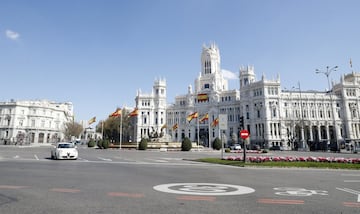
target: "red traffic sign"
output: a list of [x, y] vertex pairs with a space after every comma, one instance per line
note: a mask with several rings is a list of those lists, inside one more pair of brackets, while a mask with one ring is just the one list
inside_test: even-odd
[[248, 130], [241, 130], [240, 133], [240, 137], [245, 140], [246, 139], [248, 138], [250, 134], [249, 134]]

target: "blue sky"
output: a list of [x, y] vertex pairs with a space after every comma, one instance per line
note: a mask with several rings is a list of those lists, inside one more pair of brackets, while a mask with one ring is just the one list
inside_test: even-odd
[[[173, 102], [176, 95], [186, 94], [188, 85], [193, 84], [200, 71], [200, 56], [203, 44], [216, 43], [220, 49], [222, 69], [228, 71], [230, 89], [239, 88], [239, 81], [230, 77], [237, 75], [241, 65], [254, 65], [258, 80], [264, 74], [267, 79], [275, 79], [279, 74], [283, 88], [291, 88], [300, 82], [302, 90], [324, 90], [328, 87], [325, 75], [315, 74], [315, 69], [325, 70], [327, 66], [339, 66], [338, 70], [331, 73], [331, 79], [338, 83], [340, 76], [360, 68], [359, 37], [360, 1], [356, 0], [183, 0], [67, 0], [58, 1], [37, 0], [0, 0], [0, 101], [45, 99], [60, 102], [72, 101], [76, 120], [87, 120], [94, 116], [99, 120], [104, 119], [118, 107], [126, 106], [134, 107], [137, 89], [150, 93], [155, 79], [164, 77], [167, 81], [168, 103]], [[353, 68], [348, 64], [351, 57]]]

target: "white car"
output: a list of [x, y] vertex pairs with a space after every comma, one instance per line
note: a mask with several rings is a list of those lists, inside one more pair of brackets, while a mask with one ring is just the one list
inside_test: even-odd
[[230, 146], [230, 149], [233, 150], [241, 150], [241, 145], [239, 144], [235, 144], [232, 146]]
[[57, 143], [51, 151], [51, 159], [71, 159], [76, 160], [78, 157], [78, 151], [76, 146], [72, 143], [64, 142], [59, 142], [61, 143]]

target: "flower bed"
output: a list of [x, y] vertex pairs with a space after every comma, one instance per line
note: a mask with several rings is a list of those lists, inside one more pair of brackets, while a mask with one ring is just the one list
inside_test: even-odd
[[[257, 154], [264, 153], [260, 150], [246, 150], [246, 153], [253, 153]], [[231, 153], [243, 153], [243, 150], [231, 150]]]
[[[360, 164], [360, 158], [353, 158], [333, 157], [315, 157], [311, 156], [305, 157], [296, 157], [286, 156], [288, 157], [278, 156], [271, 157], [265, 156], [258, 156], [254, 157], [246, 157], [246, 161], [257, 163], [262, 162], [277, 162], [281, 161], [288, 162], [318, 162], [339, 163], [345, 163]], [[224, 160], [243, 161], [243, 157], [239, 156], [229, 156], [225, 158], [224, 159]]]

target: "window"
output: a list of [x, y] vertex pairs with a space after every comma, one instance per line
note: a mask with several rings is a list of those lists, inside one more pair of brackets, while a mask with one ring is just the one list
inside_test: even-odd
[[210, 87], [210, 85], [208, 83], [204, 85], [205, 90], [206, 89], [209, 89]]

